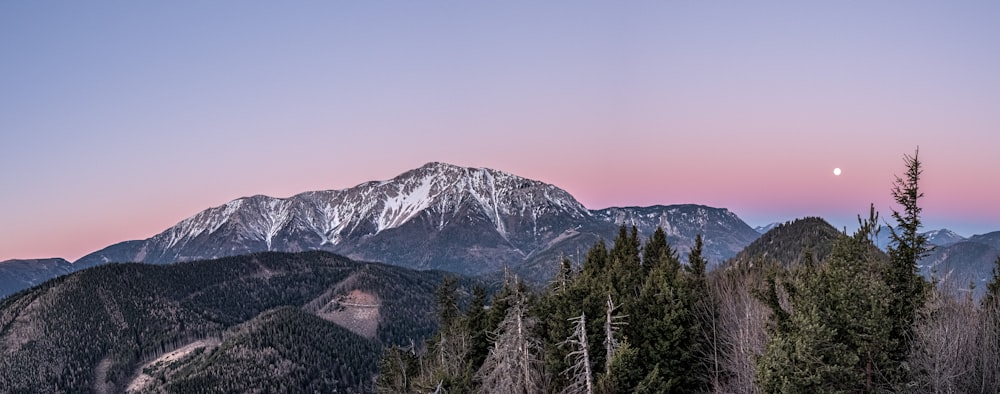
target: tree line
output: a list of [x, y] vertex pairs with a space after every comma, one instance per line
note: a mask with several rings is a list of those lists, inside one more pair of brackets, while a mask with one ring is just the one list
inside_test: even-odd
[[781, 265], [762, 258], [730, 264], [707, 274], [700, 235], [683, 264], [661, 229], [642, 241], [634, 228], [622, 227], [611, 246], [598, 241], [578, 266], [563, 258], [554, 279], [542, 288], [532, 288], [509, 274], [502, 289], [489, 304], [486, 290], [478, 286], [464, 305], [454, 279], [444, 281], [437, 293], [439, 330], [429, 341], [384, 349], [375, 386], [377, 392], [594, 393], [674, 393], [689, 392], [764, 393], [866, 392], [994, 393], [1000, 383], [1000, 258], [984, 298], [979, 302], [919, 276], [917, 262], [929, 252], [928, 242], [918, 231], [922, 227], [919, 181], [923, 169], [917, 153], [904, 156], [905, 174], [895, 179], [891, 192], [901, 210], [892, 212], [891, 245], [884, 254], [874, 244], [881, 222], [873, 207], [853, 234], [840, 233], [818, 258], [807, 246], [798, 264]]

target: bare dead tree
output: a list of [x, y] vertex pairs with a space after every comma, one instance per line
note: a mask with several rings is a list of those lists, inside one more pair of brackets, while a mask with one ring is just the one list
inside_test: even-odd
[[524, 296], [514, 286], [513, 301], [505, 318], [492, 334], [495, 339], [492, 347], [482, 366], [477, 372], [476, 377], [481, 383], [481, 391], [485, 393], [535, 393], [544, 391], [543, 383], [542, 364], [539, 356], [541, 347], [537, 339], [532, 337], [531, 330], [535, 322], [527, 316]]
[[611, 364], [620, 346], [618, 339], [619, 336], [620, 326], [627, 324], [624, 320], [627, 316], [613, 314], [621, 306], [614, 304], [609, 293], [607, 300], [606, 307], [605, 334], [606, 362], [606, 374], [611, 374]]
[[977, 326], [976, 369], [976, 378], [969, 390], [973, 392], [987, 393], [994, 392], [1000, 388], [1000, 298], [985, 301], [981, 307]]
[[567, 394], [592, 394], [594, 385], [593, 382], [593, 375], [590, 366], [589, 347], [586, 332], [586, 318], [584, 313], [578, 317], [569, 319], [574, 325], [574, 331], [568, 338], [559, 344], [559, 346], [568, 346], [573, 349], [566, 357], [570, 360], [570, 365], [562, 373], [567, 376], [571, 383], [561, 392]]
[[734, 267], [727, 271], [719, 271], [710, 282], [710, 294], [717, 308], [714, 320], [705, 325], [709, 331], [709, 361], [712, 365], [713, 375], [713, 391], [720, 393], [760, 393], [756, 382], [756, 359], [764, 353], [769, 339], [767, 331], [767, 322], [771, 312], [753, 293], [753, 289], [761, 285], [759, 279], [752, 273], [740, 267]]
[[910, 357], [910, 364], [916, 369], [918, 382], [924, 391], [930, 393], [948, 393], [965, 392], [973, 375], [977, 356], [978, 317], [977, 309], [970, 299], [963, 301], [951, 296], [941, 289], [935, 287], [927, 302], [920, 311], [914, 325], [913, 351]]
[[434, 349], [438, 370], [450, 376], [456, 376], [462, 373], [466, 365], [465, 360], [468, 353], [471, 347], [471, 337], [468, 331], [455, 326], [451, 326], [443, 329], [438, 342], [434, 345]]

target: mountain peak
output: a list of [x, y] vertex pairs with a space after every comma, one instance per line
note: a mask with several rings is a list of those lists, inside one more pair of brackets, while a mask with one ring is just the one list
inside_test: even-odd
[[645, 238], [657, 227], [664, 227], [670, 242], [683, 252], [700, 233], [705, 239], [705, 257], [714, 262], [730, 257], [759, 235], [729, 210], [694, 204], [588, 210], [569, 193], [553, 185], [488, 168], [464, 167], [442, 162], [430, 162], [386, 180], [367, 182], [339, 190], [306, 191], [283, 199], [259, 195], [238, 198], [191, 216], [149, 239], [120, 242], [84, 256], [70, 266], [74, 269], [116, 262], [172, 263], [269, 251], [292, 252], [323, 250], [362, 260], [379, 261], [420, 269], [440, 269], [466, 274], [497, 272], [506, 267], [536, 280], [548, 279], [560, 257], [585, 250], [602, 239], [613, 239], [620, 224], [636, 225]]
[[[407, 239], [435, 237], [442, 232], [465, 238], [471, 234], [492, 239], [491, 245], [523, 258], [562, 232], [561, 223], [591, 217], [590, 212], [567, 192], [552, 185], [487, 168], [468, 168], [440, 162], [431, 162], [387, 180], [368, 182], [347, 189], [306, 192], [287, 198], [276, 198], [260, 195], [240, 198], [196, 214], [142, 243], [139, 247], [129, 247], [123, 256], [96, 255], [83, 257], [97, 262], [118, 261], [140, 261], [161, 263], [226, 256], [261, 251], [296, 251], [318, 249], [334, 251], [360, 258], [388, 261], [396, 257], [405, 240], [396, 240], [397, 245], [380, 244], [405, 234]], [[401, 265], [422, 267], [430, 262], [420, 258], [412, 262], [400, 261]], [[481, 260], [503, 265], [504, 259], [489, 260], [485, 254]], [[426, 248], [431, 245], [410, 245], [412, 248]]]
[[966, 238], [948, 229], [939, 229], [925, 232], [924, 235], [930, 244], [935, 245], [942, 246], [951, 244], [965, 240]]

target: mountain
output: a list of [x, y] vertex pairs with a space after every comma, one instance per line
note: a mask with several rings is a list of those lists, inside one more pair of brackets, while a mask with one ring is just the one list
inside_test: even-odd
[[877, 233], [875, 237], [875, 244], [879, 249], [883, 251], [887, 251], [892, 239], [891, 234], [891, 230], [889, 226], [883, 225], [878, 228]]
[[759, 234], [763, 234], [778, 226], [782, 224], [781, 222], [772, 222], [774, 223], [766, 224], [768, 225], [754, 227], [754, 230], [758, 232]]
[[966, 238], [948, 229], [940, 229], [938, 230], [933, 230], [922, 233], [927, 239], [930, 244], [938, 246], [943, 246], [952, 244], [966, 240]]
[[[948, 229], [939, 229], [920, 233], [926, 237], [929, 244], [935, 246], [944, 246], [965, 240], [966, 238]], [[891, 231], [889, 226], [881, 226], [876, 237], [876, 245], [881, 250], [886, 251], [891, 242]]]
[[[918, 266], [921, 275], [928, 279], [934, 278], [945, 285], [963, 291], [969, 291], [969, 282], [974, 283], [973, 296], [978, 300], [985, 292], [985, 285], [991, 277], [991, 272], [995, 261], [1000, 255], [1000, 232], [979, 235], [955, 242], [950, 241], [961, 237], [947, 229], [924, 232], [934, 246], [928, 255], [919, 261]], [[821, 218], [804, 218], [782, 224], [762, 235], [734, 257], [726, 264], [752, 264], [758, 257], [785, 265], [797, 264], [801, 261], [804, 249], [808, 248], [820, 261], [832, 251], [832, 246], [841, 233]], [[883, 226], [879, 232], [879, 240], [888, 240], [888, 228]]]
[[0, 262], [0, 297], [10, 294], [23, 289], [37, 285], [49, 279], [75, 271], [74, 266], [66, 260], [59, 258], [53, 258], [49, 259], [11, 260]]
[[822, 261], [832, 250], [833, 244], [843, 234], [823, 219], [816, 217], [806, 217], [781, 224], [773, 228], [748, 245], [727, 263], [731, 265], [753, 264], [758, 258], [786, 266], [801, 263], [806, 250], [810, 251], [817, 261]]
[[267, 311], [229, 331], [218, 344], [206, 340], [182, 358], [163, 362], [156, 360], [147, 364], [139, 378], [130, 382], [129, 388], [149, 392], [357, 392], [371, 391], [371, 377], [376, 374], [380, 353], [378, 344], [358, 338], [349, 331], [293, 307], [281, 307]]
[[164, 386], [174, 391], [189, 392], [199, 386], [222, 388], [223, 384], [292, 383], [321, 392], [355, 390], [370, 384], [381, 345], [406, 345], [427, 337], [436, 330], [435, 292], [445, 273], [411, 270], [382, 264], [357, 262], [325, 252], [306, 252], [297, 254], [263, 253], [168, 265], [132, 264], [109, 264], [66, 275], [0, 300], [0, 392], [119, 392], [128, 387]]
[[965, 240], [934, 247], [930, 254], [920, 261], [921, 273], [927, 277], [933, 277], [945, 284], [963, 291], [969, 291], [969, 283], [975, 284], [972, 294], [978, 300], [985, 292], [985, 285], [991, 277], [995, 260], [1000, 257], [1000, 231], [979, 235], [974, 235]]
[[968, 241], [983, 244], [992, 247], [992, 248], [1000, 250], [1000, 231], [996, 231], [990, 233], [978, 235], [974, 235], [968, 238]]
[[589, 231], [596, 224], [590, 212], [566, 192], [552, 185], [489, 169], [466, 168], [440, 163], [431, 163], [386, 181], [368, 182], [349, 189], [308, 192], [285, 198], [258, 196], [241, 198], [197, 214], [149, 239], [118, 244], [83, 257], [78, 263], [88, 266], [114, 261], [140, 261], [150, 263], [166, 263], [266, 251], [328, 250], [361, 259], [384, 261], [403, 266], [422, 269], [434, 268], [472, 274], [501, 270], [504, 265], [517, 265], [551, 245], [554, 240]]
[[690, 204], [663, 206], [611, 208], [593, 211], [594, 216], [617, 226], [636, 227], [640, 235], [647, 238], [659, 227], [663, 228], [669, 242], [686, 260], [686, 255], [698, 234], [702, 234], [704, 241], [704, 256], [713, 263], [721, 262], [737, 253], [760, 236], [756, 231], [727, 209]]
[[137, 261], [158, 264], [268, 251], [295, 252], [309, 250], [324, 250], [363, 260], [382, 261], [410, 268], [446, 270], [471, 275], [502, 271], [507, 266], [531, 280], [547, 280], [554, 272], [559, 256], [573, 256], [602, 239], [612, 241], [620, 224], [637, 225], [645, 237], [657, 226], [663, 225], [681, 250], [691, 245], [696, 234], [705, 234], [706, 257], [717, 262], [730, 257], [756, 237], [753, 230], [728, 210], [695, 205], [616, 208], [589, 211], [569, 193], [553, 185], [486, 168], [469, 168], [440, 163], [430, 163], [389, 180], [368, 182], [347, 189], [307, 192], [287, 198], [255, 196], [237, 199], [226, 204], [205, 210], [150, 238], [116, 244], [90, 254], [73, 263], [80, 268], [115, 262]]

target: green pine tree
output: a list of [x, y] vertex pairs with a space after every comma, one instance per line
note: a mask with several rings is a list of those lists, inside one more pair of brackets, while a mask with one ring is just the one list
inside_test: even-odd
[[895, 343], [885, 319], [889, 309], [890, 288], [885, 283], [886, 262], [882, 260], [871, 241], [871, 235], [878, 227], [877, 215], [873, 208], [867, 221], [859, 219], [860, 229], [852, 236], [842, 235], [836, 243], [830, 256], [821, 266], [801, 265], [793, 269], [791, 283], [784, 287], [791, 310], [786, 312], [778, 303], [776, 279], [771, 277], [768, 302], [775, 312], [772, 339], [758, 365], [758, 376], [763, 392], [872, 392], [893, 388], [881, 374], [892, 362], [888, 356]]
[[919, 182], [923, 171], [918, 149], [913, 156], [904, 155], [904, 163], [907, 169], [903, 177], [897, 176], [891, 191], [894, 199], [902, 208], [902, 212], [893, 210], [892, 215], [896, 222], [896, 227], [890, 226], [890, 243], [888, 250], [890, 261], [886, 278], [891, 288], [889, 301], [890, 305], [886, 322], [890, 328], [892, 337], [896, 340], [889, 352], [890, 364], [885, 366], [884, 373], [897, 384], [904, 384], [909, 378], [904, 364], [910, 353], [910, 340], [917, 311], [926, 301], [929, 284], [919, 275], [918, 263], [930, 250], [926, 237], [919, 232], [922, 225], [919, 199], [924, 196], [919, 187]]

